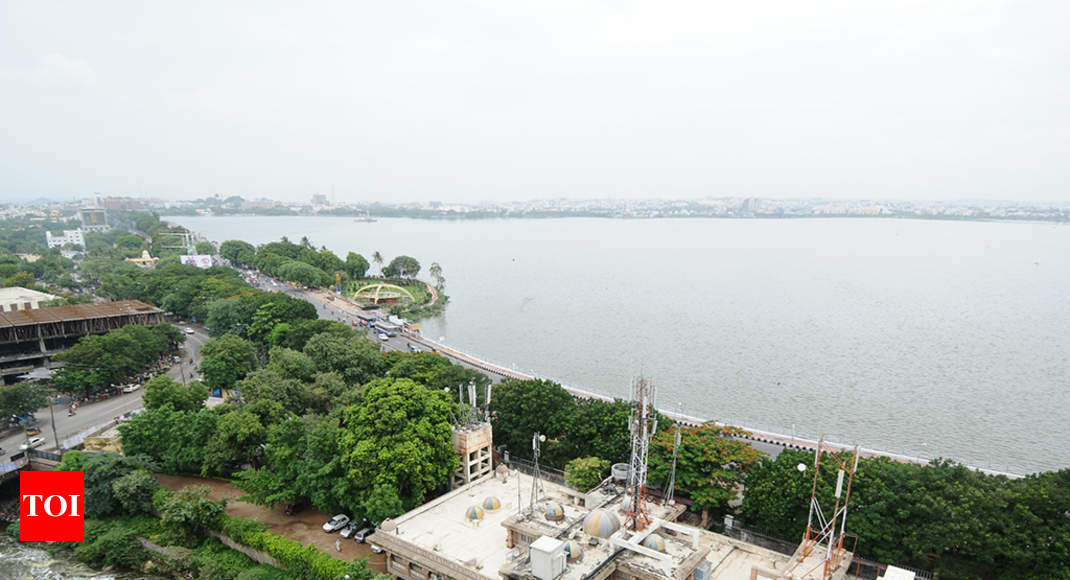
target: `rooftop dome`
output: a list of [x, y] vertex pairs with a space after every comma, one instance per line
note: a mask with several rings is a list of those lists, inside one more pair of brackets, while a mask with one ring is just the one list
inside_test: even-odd
[[564, 512], [563, 507], [560, 503], [552, 502], [546, 506], [545, 513], [546, 519], [552, 521], [560, 521], [564, 519]]
[[582, 558], [583, 551], [581, 546], [576, 540], [568, 540], [565, 544], [564, 549], [568, 562], [574, 562]]
[[474, 505], [466, 509], [465, 515], [465, 519], [469, 521], [478, 521], [484, 518], [484, 510], [478, 506]]
[[493, 496], [487, 496], [483, 501], [482, 506], [484, 510], [491, 511], [495, 511], [501, 508], [501, 502], [497, 497]]
[[584, 521], [584, 530], [589, 535], [603, 538], [607, 538], [617, 531], [621, 526], [620, 520], [615, 513], [602, 509], [597, 509], [590, 512], [586, 517]]
[[661, 552], [665, 552], [666, 548], [664, 539], [659, 535], [655, 533], [652, 533], [643, 540], [642, 545], [647, 548]]

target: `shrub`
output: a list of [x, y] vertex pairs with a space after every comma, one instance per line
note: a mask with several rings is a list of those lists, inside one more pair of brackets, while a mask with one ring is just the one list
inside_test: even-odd
[[567, 463], [565, 471], [566, 483], [582, 492], [589, 491], [598, 485], [603, 479], [609, 475], [610, 467], [610, 461], [594, 457], [575, 458]]
[[75, 556], [80, 560], [87, 563], [96, 565], [115, 566], [132, 569], [137, 567], [144, 558], [144, 551], [136, 538], [136, 534], [133, 530], [119, 526], [107, 521], [90, 520], [85, 527], [85, 541], [75, 547]]
[[236, 577], [236, 580], [290, 580], [296, 577], [280, 569], [265, 564], [261, 564], [252, 568], [246, 569]]
[[227, 547], [215, 538], [208, 538], [191, 554], [188, 561], [197, 572], [200, 577], [223, 580], [232, 580], [240, 575], [244, 571], [255, 566], [253, 560], [241, 553]]

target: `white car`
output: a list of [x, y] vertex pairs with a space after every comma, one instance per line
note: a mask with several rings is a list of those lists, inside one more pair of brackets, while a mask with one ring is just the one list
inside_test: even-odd
[[322, 526], [323, 531], [330, 533], [337, 531], [349, 523], [350, 519], [349, 517], [343, 514], [337, 514]]
[[139, 384], [129, 384], [123, 388], [123, 392], [126, 393], [130, 393], [134, 392], [140, 388], [142, 386]]
[[194, 334], [194, 330], [192, 328], [188, 327], [187, 327], [183, 329], [186, 334]]
[[45, 443], [44, 437], [33, 437], [28, 440], [20, 445], [20, 449], [24, 451], [29, 449], [39, 447]]
[[378, 333], [378, 338], [383, 341], [387, 341], [390, 337], [385, 333]]

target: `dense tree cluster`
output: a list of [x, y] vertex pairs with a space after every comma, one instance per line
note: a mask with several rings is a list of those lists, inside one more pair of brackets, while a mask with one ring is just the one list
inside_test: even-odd
[[[307, 238], [302, 238], [301, 243], [296, 245], [284, 237], [280, 241], [268, 243], [257, 248], [252, 263], [259, 270], [270, 275], [306, 286], [327, 286], [334, 283], [336, 275], [348, 274], [351, 268], [336, 255], [324, 247], [317, 251]], [[235, 244], [227, 245], [227, 253], [232, 254], [244, 264], [247, 259], [247, 248]]]
[[[858, 535], [858, 553], [884, 562], [898, 562], [938, 570], [944, 578], [1011, 577], [1070, 578], [1070, 473], [1070, 469], [1017, 479], [987, 475], [947, 461], [935, 461], [928, 466], [895, 462], [886, 458], [862, 458], [852, 486], [848, 531]], [[787, 538], [801, 538], [806, 525], [813, 470], [800, 473], [795, 467], [801, 463], [812, 468], [813, 454], [787, 449], [774, 460], [766, 458], [748, 475], [741, 513], [748, 527]], [[832, 505], [836, 476], [833, 458], [826, 457], [817, 495], [824, 505]]]
[[131, 377], [176, 350], [185, 337], [179, 330], [167, 323], [152, 327], [129, 325], [102, 335], [91, 335], [83, 337], [72, 347], [56, 355], [52, 359], [65, 365], [53, 375], [53, 385], [58, 391], [66, 393], [83, 393], [88, 396], [92, 391], [112, 385], [126, 382]]
[[[569, 460], [593, 455], [613, 463], [627, 461], [630, 453], [630, 439], [629, 422], [632, 411], [632, 404], [623, 400], [608, 401], [576, 398], [557, 383], [545, 380], [507, 380], [494, 388], [491, 405], [492, 422], [496, 444], [503, 445], [513, 456], [530, 457], [532, 435], [536, 430], [548, 438], [542, 447], [541, 462], [562, 470]], [[659, 414], [658, 429], [663, 430], [672, 427], [673, 421]]]
[[168, 379], [155, 381], [146, 389], [146, 409], [121, 428], [125, 452], [150, 457], [166, 472], [210, 475], [237, 472], [237, 482], [255, 501], [269, 505], [307, 501], [326, 512], [346, 511], [380, 520], [403, 512], [446, 483], [458, 460], [452, 448], [451, 417], [461, 415], [455, 397], [458, 389], [470, 383], [484, 385], [488, 378], [431, 353], [379, 353], [379, 346], [339, 322], [320, 321], [313, 323], [280, 323], [268, 335], [267, 365], [260, 367], [253, 344], [231, 334], [212, 339], [203, 349], [202, 371], [209, 386], [232, 389], [225, 403], [210, 409], [203, 407], [204, 387], [195, 382], [187, 388]]

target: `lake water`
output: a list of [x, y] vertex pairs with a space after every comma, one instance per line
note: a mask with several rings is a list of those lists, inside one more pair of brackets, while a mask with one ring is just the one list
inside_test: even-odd
[[424, 334], [496, 363], [556, 379], [573, 387], [626, 398], [633, 377], [641, 373], [656, 382], [659, 407], [788, 434], [831, 440], [922, 457], [948, 457], [979, 467], [1025, 473], [1070, 467], [1070, 401], [1070, 227], [1052, 224], [870, 219], [741, 220], [725, 219], [621, 220], [585, 219], [452, 221], [386, 219], [364, 224], [349, 218], [296, 217], [168, 217], [216, 242], [239, 238], [254, 243], [305, 236], [344, 257], [347, 251], [415, 256], [426, 270], [433, 260], [441, 263], [451, 301], [444, 315], [424, 322]]

